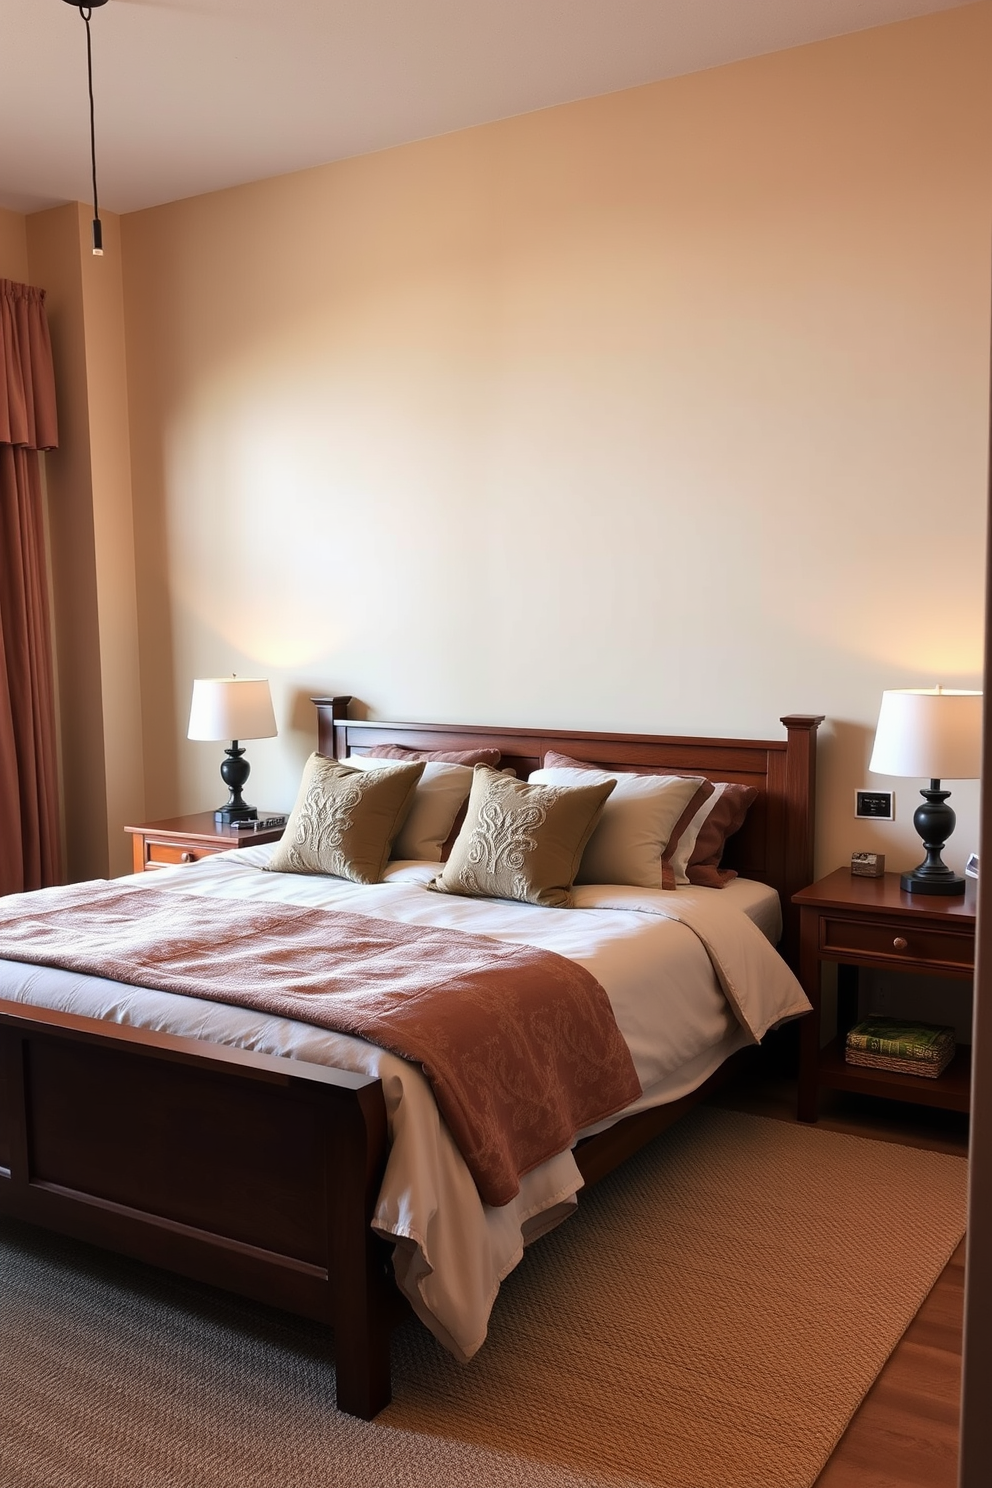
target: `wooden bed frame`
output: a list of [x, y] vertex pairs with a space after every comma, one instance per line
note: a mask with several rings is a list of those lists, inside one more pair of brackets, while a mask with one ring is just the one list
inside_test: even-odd
[[[370, 1420], [390, 1399], [389, 1333], [406, 1306], [393, 1282], [388, 1248], [369, 1227], [388, 1149], [380, 1081], [345, 1071], [0, 1000], [0, 1212], [326, 1323], [333, 1329], [338, 1409]], [[422, 748], [500, 747], [506, 763], [526, 775], [550, 748], [612, 769], [669, 768], [755, 785], [760, 793], [727, 859], [742, 872], [773, 885], [781, 895], [786, 926], [782, 951], [794, 965], [799, 935], [790, 895], [812, 880], [816, 716], [785, 717], [786, 739], [773, 742], [348, 720], [348, 698], [317, 698], [319, 750], [340, 757], [386, 742]], [[589, 1183], [609, 1170], [714, 1087], [715, 1079], [687, 1100], [627, 1119], [577, 1149], [578, 1164]]]

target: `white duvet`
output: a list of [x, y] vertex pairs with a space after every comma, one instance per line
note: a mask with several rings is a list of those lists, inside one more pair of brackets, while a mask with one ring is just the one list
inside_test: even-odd
[[[271, 849], [254, 847], [134, 878], [133, 887], [338, 908], [407, 922], [447, 926], [549, 949], [583, 964], [604, 987], [633, 1058], [644, 1094], [630, 1111], [673, 1100], [699, 1086], [734, 1050], [760, 1038], [767, 1029], [810, 1008], [801, 988], [770, 943], [778, 937], [781, 921], [777, 894], [763, 886], [738, 879], [722, 890], [689, 888], [667, 891], [584, 884], [575, 890], [575, 908], [562, 909], [436, 894], [425, 887], [437, 865], [410, 863], [392, 865], [381, 885], [363, 886], [332, 878], [259, 872]], [[362, 1040], [216, 1003], [14, 962], [0, 962], [0, 997], [368, 1073], [382, 1079], [392, 1144], [374, 1218], [376, 1231], [395, 1241], [394, 1264], [398, 1283], [423, 1321], [458, 1358], [466, 1361], [481, 1346], [500, 1282], [520, 1260], [524, 1245], [571, 1213], [583, 1182], [570, 1150], [523, 1177], [519, 1195], [498, 1210], [484, 1205], [434, 1103], [428, 1083], [419, 1068]]]

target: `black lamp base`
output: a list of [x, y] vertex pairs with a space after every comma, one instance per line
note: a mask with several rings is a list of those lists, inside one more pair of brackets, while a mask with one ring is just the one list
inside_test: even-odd
[[963, 895], [966, 887], [964, 879], [942, 862], [941, 851], [952, 833], [956, 822], [955, 812], [946, 803], [950, 792], [941, 790], [939, 779], [931, 779], [930, 788], [920, 792], [924, 800], [914, 813], [913, 822], [926, 850], [926, 860], [911, 871], [900, 876], [901, 889], [907, 893], [946, 896]]
[[223, 807], [217, 809], [214, 813], [214, 819], [217, 824], [229, 824], [251, 821], [257, 819], [257, 809], [243, 802], [239, 805], [233, 805], [229, 802]]
[[230, 793], [226, 804], [214, 812], [214, 821], [219, 824], [230, 824], [257, 819], [257, 809], [244, 801], [242, 791], [250, 773], [250, 766], [244, 757], [245, 752], [235, 739], [225, 753], [220, 769], [221, 776]]
[[942, 864], [940, 866], [945, 868], [945, 875], [927, 874], [923, 871], [928, 865], [922, 864], [919, 868], [901, 875], [900, 884], [903, 891], [911, 893], [950, 896], [965, 894], [966, 882], [964, 878], [953, 873], [951, 869]]

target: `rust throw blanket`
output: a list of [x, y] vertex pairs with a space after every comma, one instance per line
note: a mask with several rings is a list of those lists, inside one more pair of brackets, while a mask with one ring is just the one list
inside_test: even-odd
[[570, 1144], [578, 1130], [618, 1111], [642, 1092], [604, 989], [588, 971], [556, 953], [476, 935], [337, 911], [205, 897], [96, 882], [8, 897], [0, 906], [0, 958], [73, 970], [138, 986], [198, 996], [357, 1035], [422, 1066], [448, 1125], [485, 1202], [502, 1206], [519, 1192], [519, 1176]]

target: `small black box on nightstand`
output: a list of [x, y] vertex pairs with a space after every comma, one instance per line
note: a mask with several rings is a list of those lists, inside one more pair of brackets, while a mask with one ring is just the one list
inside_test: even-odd
[[869, 852], [854, 852], [851, 858], [851, 873], [856, 876], [873, 877], [883, 877], [885, 869], [885, 859], [884, 854]]

